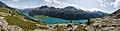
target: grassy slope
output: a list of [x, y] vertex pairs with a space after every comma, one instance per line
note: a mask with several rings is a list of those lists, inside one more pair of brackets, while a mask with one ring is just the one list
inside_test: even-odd
[[0, 6], [0, 12], [10, 13], [9, 12], [10, 10], [6, 8], [3, 7], [2, 9]]
[[15, 25], [21, 27], [21, 28], [30, 30], [35, 28], [35, 27], [34, 23], [28, 22], [26, 22], [18, 18], [18, 17], [7, 16], [5, 17], [6, 21], [10, 24], [8, 25]]
[[[15, 25], [20, 27], [26, 30], [31, 30], [36, 28], [34, 23], [27, 21], [27, 22], [21, 19], [24, 19], [24, 16], [19, 15], [18, 13], [11, 10], [7, 8], [3, 8], [5, 7], [1, 8], [0, 6], [0, 12], [2, 12], [10, 14], [14, 14], [15, 16], [15, 17], [8, 15], [9, 16], [4, 16], [6, 21], [10, 24], [8, 25]], [[27, 20], [26, 18], [25, 20]], [[9, 13], [9, 11], [10, 11], [10, 12]], [[11, 12], [13, 13], [10, 13]]]

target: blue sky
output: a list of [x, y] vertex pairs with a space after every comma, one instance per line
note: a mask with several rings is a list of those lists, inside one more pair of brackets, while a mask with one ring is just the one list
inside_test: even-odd
[[100, 11], [104, 12], [111, 13], [120, 8], [120, 0], [0, 0], [1, 1], [5, 3], [9, 6], [16, 8], [22, 9], [27, 8], [32, 8], [39, 7], [43, 5], [53, 6], [57, 8], [63, 8], [67, 6], [73, 6], [78, 9], [86, 10], [93, 11]]

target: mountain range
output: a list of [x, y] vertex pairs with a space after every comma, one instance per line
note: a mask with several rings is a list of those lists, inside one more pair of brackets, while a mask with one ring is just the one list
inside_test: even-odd
[[38, 8], [25, 9], [22, 11], [27, 11], [29, 15], [33, 15], [31, 16], [38, 15], [43, 15], [52, 17], [64, 19], [69, 20], [73, 20], [84, 19], [93, 18], [97, 18], [102, 17], [107, 15], [109, 14], [99, 11], [94, 11], [94, 12], [82, 10], [80, 9], [78, 9], [74, 8], [76, 7], [68, 6], [64, 8], [56, 8], [52, 6], [50, 7], [46, 5], [45, 6], [37, 7]]

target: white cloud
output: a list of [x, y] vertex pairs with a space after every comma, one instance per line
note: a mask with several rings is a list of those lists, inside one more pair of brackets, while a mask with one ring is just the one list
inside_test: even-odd
[[80, 7], [80, 9], [87, 11], [93, 11], [91, 12], [98, 11], [99, 11], [107, 13], [111, 13], [113, 12], [109, 12], [102, 9], [97, 8], [93, 8], [87, 9], [83, 7]]
[[114, 7], [118, 9], [120, 9], [120, 0], [116, 0], [114, 4]]
[[94, 11], [99, 11], [108, 13], [112, 13], [110, 12], [108, 12], [104, 10], [96, 8], [92, 8], [87, 10]]
[[106, 7], [106, 5], [102, 4], [101, 5], [102, 7]]
[[103, 3], [106, 5], [110, 6], [114, 5], [114, 2], [109, 2], [111, 3]]
[[106, 11], [101, 9], [95, 8], [91, 8], [91, 10], [95, 11], [93, 10], [98, 11], [106, 12], [109, 13]]
[[53, 0], [43, 0], [48, 4], [50, 4], [52, 1]]
[[20, 0], [11, 0], [14, 2], [18, 2]]
[[109, 6], [113, 6], [114, 4], [114, 2], [112, 2], [106, 3], [104, 2], [108, 0], [96, 0], [101, 3], [100, 6], [105, 7]]
[[103, 3], [105, 1], [103, 0], [97, 0], [98, 2]]
[[100, 6], [102, 7], [106, 7], [106, 3], [102, 3], [105, 1], [103, 0], [98, 0], [96, 1], [100, 2]]
[[79, 7], [81, 7], [76, 4], [68, 4], [70, 3], [63, 2], [56, 0], [44, 0], [47, 4], [55, 3], [56, 4], [60, 4], [57, 6], [56, 7], [64, 8], [62, 7], [70, 6]]
[[111, 2], [110, 5], [114, 5], [114, 2]]
[[14, 8], [17, 8], [22, 9], [27, 8], [32, 8], [41, 7], [39, 6], [15, 6], [7, 5]]

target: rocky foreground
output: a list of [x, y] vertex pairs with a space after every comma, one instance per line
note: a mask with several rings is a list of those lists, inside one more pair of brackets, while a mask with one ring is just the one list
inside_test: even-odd
[[[0, 17], [0, 31], [70, 31], [71, 30], [72, 31], [76, 29], [77, 29], [78, 25], [76, 24], [72, 25], [74, 24], [68, 24], [70, 25], [66, 24], [57, 24], [45, 25], [36, 24], [34, 25], [41, 27], [39, 29], [29, 30], [25, 30], [22, 28], [18, 26], [14, 25], [9, 25], [8, 22], [3, 18], [5, 17]], [[26, 23], [26, 25], [27, 25], [27, 24]]]
[[[39, 26], [39, 28], [38, 29], [30, 30], [25, 30], [18, 26], [12, 25], [8, 25], [8, 21], [7, 23], [5, 19], [3, 18], [5, 17], [0, 17], [0, 30], [9, 31], [120, 31], [120, 18], [116, 18], [115, 16], [111, 17], [112, 16], [107, 16], [103, 18], [97, 18], [89, 20], [91, 21], [91, 24], [89, 25], [87, 25], [87, 23], [78, 24], [80, 23], [76, 24], [72, 23], [64, 24], [52, 24], [50, 25], [51, 24], [47, 25], [34, 24], [37, 26]], [[26, 23], [26, 25], [27, 25], [27, 24]]]
[[90, 21], [94, 21], [94, 23], [90, 25], [85, 28], [86, 29], [89, 31], [120, 31], [120, 18], [116, 19], [113, 17], [108, 16], [105, 18], [97, 18]]
[[[61, 24], [44, 24], [43, 22], [35, 23], [37, 22], [33, 22], [31, 21], [30, 23], [30, 21], [27, 20], [22, 18], [23, 17], [18, 16], [15, 14], [16, 15], [8, 13], [0, 12], [1, 13], [0, 16], [1, 14], [0, 21], [0, 31], [120, 31], [120, 19], [118, 15], [111, 16], [107, 16], [102, 18], [93, 18], [88, 21], [90, 21], [90, 25], [89, 25], [86, 23], [81, 23], [73, 24], [75, 23]], [[31, 24], [31, 23], [32, 22], [33, 23], [35, 24]], [[22, 20], [23, 23], [21, 23]], [[7, 18], [9, 19], [6, 19]]]
[[87, 23], [80, 23], [74, 24], [76, 23], [61, 24], [45, 24], [42, 22], [37, 22], [39, 23], [35, 22], [34, 22], [30, 20], [28, 20], [21, 16], [10, 12], [0, 12], [0, 31], [120, 31], [120, 27], [119, 29], [120, 25], [120, 19], [118, 15], [120, 14], [116, 15], [110, 16], [108, 16], [101, 18], [92, 18], [89, 20], [90, 22], [89, 26]]
[[3, 31], [22, 31], [23, 29], [17, 26], [8, 25], [8, 22], [3, 18], [5, 17], [0, 17], [0, 30]]

